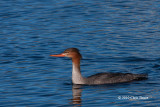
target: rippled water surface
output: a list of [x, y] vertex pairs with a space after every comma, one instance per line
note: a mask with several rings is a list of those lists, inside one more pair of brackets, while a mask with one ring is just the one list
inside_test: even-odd
[[[140, 106], [151, 107], [160, 105], [160, 22], [160, 0], [78, 0], [80, 1], [72, 0], [1, 0], [0, 3], [0, 82], [0, 107], [61, 107], [68, 106], [101, 107], [105, 106], [122, 107]], [[145, 73], [148, 73], [148, 80], [131, 82], [127, 83], [95, 86], [80, 86], [72, 85], [71, 78], [71, 72], [72, 68], [70, 59], [66, 58], [58, 58], [50, 57], [49, 55], [63, 52], [63, 50], [72, 47], [79, 48], [83, 57], [81, 64], [81, 68], [83, 76], [89, 76], [96, 73], [103, 72]]]

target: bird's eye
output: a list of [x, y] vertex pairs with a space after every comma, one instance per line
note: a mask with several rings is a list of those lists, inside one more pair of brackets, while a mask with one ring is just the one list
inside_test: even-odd
[[68, 53], [70, 52], [66, 52], [64, 53]]

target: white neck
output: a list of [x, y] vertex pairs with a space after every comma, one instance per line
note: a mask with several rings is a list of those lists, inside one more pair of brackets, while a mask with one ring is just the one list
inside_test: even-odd
[[80, 69], [80, 65], [73, 62], [72, 65], [72, 82], [75, 84], [85, 84], [84, 81], [84, 79], [81, 74]]

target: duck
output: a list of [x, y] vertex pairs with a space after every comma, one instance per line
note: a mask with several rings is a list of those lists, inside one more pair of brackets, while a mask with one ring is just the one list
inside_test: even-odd
[[72, 82], [73, 84], [90, 85], [108, 84], [119, 83], [129, 82], [137, 80], [143, 80], [148, 78], [148, 75], [146, 74], [141, 74], [125, 73], [117, 73], [109, 72], [99, 73], [92, 75], [88, 77], [83, 77], [81, 73], [80, 67], [80, 63], [82, 56], [80, 53], [79, 49], [75, 48], [69, 48], [67, 49], [63, 52], [61, 54], [51, 55], [49, 56], [56, 57], [67, 57], [71, 58], [72, 62]]

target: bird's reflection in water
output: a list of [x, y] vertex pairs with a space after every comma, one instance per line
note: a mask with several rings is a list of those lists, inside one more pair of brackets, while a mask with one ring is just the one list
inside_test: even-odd
[[81, 106], [81, 96], [82, 88], [81, 90], [82, 85], [77, 85], [73, 84], [72, 89], [72, 91], [73, 95], [72, 93], [73, 97], [71, 100], [73, 101], [70, 103], [77, 105], [77, 106]]
[[[73, 84], [72, 87], [72, 93], [73, 99], [72, 97], [71, 102], [68, 103], [75, 105], [74, 106], [74, 107], [81, 106], [82, 102], [81, 96], [83, 96], [81, 94], [83, 90], [83, 87], [86, 85], [79, 85]], [[99, 88], [97, 89], [105, 89], [103, 88], [107, 89], [109, 86], [110, 88], [116, 86], [114, 84], [110, 84], [108, 85], [97, 85], [99, 86], [92, 85], [92, 89], [94, 87], [95, 89]]]

